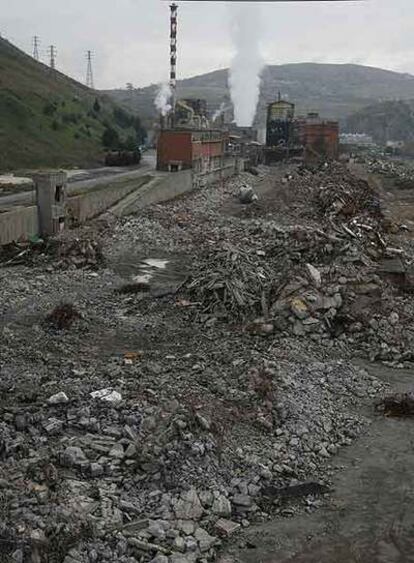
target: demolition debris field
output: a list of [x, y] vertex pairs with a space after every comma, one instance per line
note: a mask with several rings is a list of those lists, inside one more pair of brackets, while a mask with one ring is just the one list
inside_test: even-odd
[[[0, 537], [4, 561], [49, 561], [79, 563], [99, 561], [181, 563], [216, 560], [221, 546], [253, 523], [318, 508], [329, 493], [332, 476], [328, 461], [342, 448], [350, 444], [379, 414], [375, 407], [387, 392], [386, 385], [352, 361], [358, 357], [396, 368], [409, 368], [414, 360], [413, 247], [407, 228], [386, 213], [381, 194], [337, 163], [311, 170], [295, 166], [278, 173], [263, 167], [254, 175], [248, 173], [118, 221], [108, 214], [80, 231], [67, 232], [62, 241], [33, 241], [27, 245], [10, 245], [0, 253], [1, 312], [0, 397]], [[238, 200], [239, 189], [249, 186], [258, 194], [258, 201], [243, 205]]]

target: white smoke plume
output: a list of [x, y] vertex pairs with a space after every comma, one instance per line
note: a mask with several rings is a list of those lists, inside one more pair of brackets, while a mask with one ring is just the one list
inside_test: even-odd
[[231, 106], [227, 106], [223, 101], [220, 106], [214, 113], [212, 117], [212, 121], [214, 122], [215, 121], [222, 115], [231, 108]]
[[257, 3], [240, 5], [230, 2], [228, 6], [231, 15], [232, 35], [236, 53], [231, 64], [229, 80], [232, 100], [234, 107], [236, 123], [240, 126], [251, 126], [255, 116], [260, 90], [261, 72], [264, 64], [260, 49], [261, 23], [261, 17], [260, 8]]
[[155, 106], [160, 112], [162, 116], [165, 116], [171, 111], [172, 107], [171, 103], [172, 93], [171, 89], [168, 83], [161, 84], [158, 92], [154, 101]]

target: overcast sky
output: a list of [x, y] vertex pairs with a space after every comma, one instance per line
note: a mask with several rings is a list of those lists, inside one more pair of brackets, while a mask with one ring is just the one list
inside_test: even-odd
[[[100, 88], [123, 87], [127, 81], [138, 87], [168, 79], [169, 25], [169, 3], [162, 0], [0, 0], [0, 33], [25, 51], [31, 52], [32, 36], [39, 35], [41, 42], [41, 56], [45, 61], [47, 45], [55, 44], [58, 52], [57, 67], [80, 81], [84, 81], [86, 70], [86, 49], [94, 51], [95, 87]], [[262, 29], [262, 50], [265, 61], [274, 64], [297, 62], [347, 62], [365, 64], [414, 74], [414, 0], [366, 0], [362, 2], [304, 3], [269, 4], [257, 2], [261, 11]], [[230, 15], [228, 5], [214, 2], [181, 2], [179, 12], [179, 53], [178, 66], [179, 78], [229, 66], [233, 52], [230, 35]]]

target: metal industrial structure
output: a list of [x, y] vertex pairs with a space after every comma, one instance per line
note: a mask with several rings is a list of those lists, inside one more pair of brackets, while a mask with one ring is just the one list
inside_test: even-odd
[[50, 64], [50, 68], [54, 70], [55, 70], [56, 66], [56, 54], [57, 54], [55, 45], [54, 47], [52, 44], [49, 48]]
[[94, 83], [92, 65], [92, 53], [89, 49], [87, 52], [87, 65], [86, 82], [86, 86], [92, 89], [94, 89]]
[[37, 61], [41, 60], [40, 59], [39, 54], [39, 38], [38, 36], [34, 36], [33, 39], [33, 58]]

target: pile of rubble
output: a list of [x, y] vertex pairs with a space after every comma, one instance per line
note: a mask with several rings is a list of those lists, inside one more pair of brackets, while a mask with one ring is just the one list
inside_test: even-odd
[[[255, 522], [305, 509], [311, 513], [322, 503], [333, 473], [330, 459], [367, 427], [374, 412], [374, 401], [385, 387], [365, 370], [349, 360], [358, 353], [399, 365], [409, 361], [414, 314], [410, 290], [410, 246], [398, 247], [398, 228], [390, 230], [376, 194], [338, 165], [313, 170], [292, 169], [281, 182], [264, 168], [228, 182], [140, 212], [137, 216], [122, 220], [101, 237], [106, 259], [100, 262], [101, 249], [68, 239], [64, 247], [70, 269], [50, 266], [61, 262], [40, 261], [0, 269], [0, 283], [3, 289], [0, 367], [0, 541], [4, 557], [12, 561], [61, 561], [65, 563], [121, 562], [186, 563], [215, 561], [222, 542]], [[138, 271], [134, 266], [164, 258], [160, 276], [185, 263], [187, 281], [174, 292], [120, 291]], [[250, 185], [259, 198], [246, 205], [239, 203], [240, 189]], [[98, 271], [81, 270], [97, 263]]]
[[382, 175], [391, 178], [395, 180], [395, 185], [401, 189], [414, 189], [414, 169], [407, 162], [382, 158], [384, 159], [374, 159], [364, 158], [366, 159], [361, 159], [371, 173]]
[[38, 237], [34, 237], [27, 242], [11, 243], [0, 247], [0, 265], [4, 266], [33, 265], [47, 262], [52, 263], [54, 268], [87, 268], [94, 269], [100, 267], [104, 261], [101, 244], [95, 240], [87, 238], [76, 238], [66, 237], [56, 238], [52, 237], [43, 239]]

